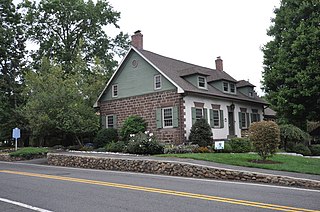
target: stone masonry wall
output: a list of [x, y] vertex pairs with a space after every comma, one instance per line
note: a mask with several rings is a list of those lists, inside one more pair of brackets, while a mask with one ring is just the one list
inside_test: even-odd
[[[162, 142], [168, 142], [178, 144], [185, 142], [184, 133], [184, 105], [183, 100], [180, 94], [176, 93], [176, 91], [165, 91], [163, 92], [158, 92], [150, 94], [119, 99], [106, 101], [100, 103], [100, 115], [108, 115], [115, 114], [117, 117], [117, 128], [121, 128], [124, 121], [128, 116], [133, 115], [137, 115], [142, 117], [148, 124], [147, 129], [156, 135], [155, 136]], [[158, 129], [156, 126], [156, 108], [172, 107], [177, 105], [179, 112], [179, 128], [166, 128]]]
[[203, 178], [218, 179], [244, 181], [262, 183], [274, 184], [288, 186], [295, 186], [307, 188], [320, 189], [320, 181], [287, 177], [276, 175], [270, 175], [266, 174], [231, 170], [184, 163], [164, 161], [137, 159], [115, 158], [105, 157], [83, 156], [53, 153], [48, 153], [47, 157], [49, 165], [73, 167], [122, 171], [138, 172], [176, 176]]

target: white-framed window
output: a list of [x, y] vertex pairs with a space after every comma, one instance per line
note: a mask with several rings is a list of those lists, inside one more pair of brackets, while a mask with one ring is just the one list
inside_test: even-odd
[[163, 127], [164, 128], [172, 128], [173, 126], [173, 108], [171, 107], [167, 107], [169, 108], [163, 108], [162, 111], [162, 115], [163, 121], [162, 119]]
[[220, 127], [220, 116], [219, 115], [220, 111], [218, 110], [212, 110], [213, 118], [213, 126], [216, 127]]
[[230, 84], [230, 93], [235, 93], [236, 92], [236, 88], [234, 83], [230, 83], [229, 86]]
[[195, 111], [196, 112], [195, 114], [196, 116], [195, 115], [196, 120], [204, 118], [203, 117], [203, 109], [201, 108], [196, 108]]
[[255, 122], [259, 122], [260, 120], [260, 114], [259, 114], [257, 109], [252, 109], [251, 118], [251, 123]]
[[253, 98], [253, 92], [251, 90], [249, 93], [249, 97]]
[[224, 92], [228, 92], [229, 90], [229, 83], [225, 82], [223, 82], [223, 90]]
[[198, 76], [198, 87], [204, 89], [206, 89], [206, 78], [201, 76]]
[[162, 85], [161, 87], [162, 84], [161, 79], [161, 75], [155, 75], [154, 78], [154, 89], [156, 90], [161, 89]]
[[114, 116], [112, 115], [108, 115], [106, 119], [106, 123], [107, 121], [106, 126], [108, 128], [114, 128], [115, 125], [114, 120]]
[[117, 97], [118, 95], [118, 86], [119, 85], [115, 84], [113, 85], [112, 86], [112, 97]]

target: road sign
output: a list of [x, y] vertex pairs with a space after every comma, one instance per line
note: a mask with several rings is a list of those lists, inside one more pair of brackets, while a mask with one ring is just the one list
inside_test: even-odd
[[216, 150], [220, 150], [224, 149], [224, 141], [216, 141], [215, 144], [215, 148]]
[[20, 138], [20, 129], [18, 128], [14, 128], [12, 133], [12, 137], [16, 139]]

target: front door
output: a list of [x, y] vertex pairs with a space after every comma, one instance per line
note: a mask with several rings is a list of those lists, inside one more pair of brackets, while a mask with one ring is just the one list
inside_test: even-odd
[[229, 136], [227, 137], [234, 137], [235, 135], [235, 130], [234, 117], [234, 113], [233, 111], [229, 111], [228, 114], [228, 120], [229, 132]]

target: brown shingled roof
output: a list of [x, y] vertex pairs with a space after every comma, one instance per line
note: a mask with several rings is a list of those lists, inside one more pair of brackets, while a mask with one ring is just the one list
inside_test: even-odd
[[[142, 55], [171, 79], [185, 91], [188, 92], [196, 93], [225, 98], [229, 98], [246, 101], [254, 102], [258, 103], [267, 104], [264, 100], [257, 96], [251, 98], [238, 91], [236, 95], [225, 93], [214, 87], [208, 84], [207, 89], [208, 90], [200, 89], [189, 82], [182, 77], [186, 76], [196, 74], [207, 76], [207, 81], [209, 82], [222, 80], [237, 83], [238, 81], [233, 78], [225, 72], [196, 65], [178, 60], [160, 55], [146, 50], [140, 50], [134, 49], [137, 51], [142, 54]], [[253, 86], [250, 82], [249, 84]]]

